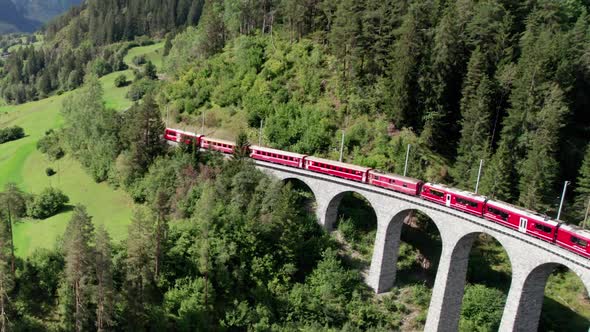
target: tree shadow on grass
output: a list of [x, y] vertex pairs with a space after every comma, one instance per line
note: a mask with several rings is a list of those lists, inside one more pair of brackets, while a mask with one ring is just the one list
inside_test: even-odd
[[585, 317], [576, 312], [571, 308], [549, 297], [545, 296], [544, 298], [542, 314], [540, 318], [538, 331], [548, 332], [551, 331], [588, 331], [590, 325], [590, 321]]

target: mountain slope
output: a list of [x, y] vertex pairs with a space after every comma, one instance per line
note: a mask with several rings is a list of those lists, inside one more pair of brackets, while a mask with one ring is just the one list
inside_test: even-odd
[[80, 4], [83, 0], [12, 0], [15, 4], [18, 10], [22, 13], [24, 17], [34, 21], [44, 23], [50, 20], [54, 17], [66, 11], [72, 6]]
[[79, 4], [82, 0], [0, 0], [0, 30], [0, 34], [19, 32], [32, 32], [40, 28], [42, 24], [48, 21], [54, 17], [64, 12], [72, 6]]
[[15, 4], [10, 0], [0, 0], [0, 8], [3, 8], [0, 12], [0, 34], [23, 31], [33, 31], [42, 23], [35, 21], [33, 21], [27, 18], [20, 12]]

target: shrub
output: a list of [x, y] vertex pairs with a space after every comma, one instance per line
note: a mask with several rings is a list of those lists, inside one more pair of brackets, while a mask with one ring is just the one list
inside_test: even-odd
[[52, 176], [57, 173], [55, 171], [53, 168], [49, 167], [45, 170], [47, 176]]
[[69, 201], [69, 197], [64, 194], [61, 190], [53, 188], [46, 188], [30, 202], [27, 208], [28, 215], [34, 218], [39, 219], [45, 219], [54, 215], [60, 211]]
[[117, 88], [123, 87], [129, 84], [129, 83], [127, 80], [127, 79], [126, 75], [122, 74], [115, 79], [114, 83], [115, 87], [119, 87]]
[[46, 154], [50, 160], [57, 160], [63, 157], [65, 153], [61, 147], [58, 135], [51, 130], [46, 132], [46, 135], [37, 142], [37, 149], [42, 153]]
[[505, 300], [505, 295], [499, 290], [494, 288], [490, 288], [483, 285], [476, 284], [467, 286], [464, 294], [460, 326], [460, 331], [496, 331], [499, 326], [503, 312]]
[[157, 70], [154, 64], [150, 61], [148, 61], [145, 66], [144, 73], [147, 78], [152, 80], [156, 80], [158, 78], [157, 74]]
[[130, 88], [127, 94], [127, 98], [133, 101], [137, 101], [143, 98], [144, 95], [154, 90], [156, 86], [155, 87], [155, 82], [148, 80], [143, 79], [133, 83]]
[[146, 59], [144, 55], [139, 55], [141, 56], [136, 56], [132, 59], [132, 63], [136, 66], [140, 66], [146, 63]]
[[10, 141], [16, 140], [21, 138], [25, 136], [25, 135], [24, 131], [22, 127], [14, 126], [15, 127], [11, 127], [0, 129], [0, 144]]

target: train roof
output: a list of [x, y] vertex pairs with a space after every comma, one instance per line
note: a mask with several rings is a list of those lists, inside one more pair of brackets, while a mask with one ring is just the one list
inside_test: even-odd
[[360, 171], [366, 172], [367, 171], [372, 169], [368, 167], [359, 166], [351, 164], [321, 158], [309, 156], [305, 159], [307, 160], [331, 165], [350, 169]]
[[545, 222], [556, 225], [560, 222], [550, 219], [549, 216], [541, 214], [541, 213], [521, 207], [520, 207], [504, 202], [490, 199], [487, 203], [501, 208], [510, 211], [521, 214], [530, 218], [542, 219]]
[[376, 174], [380, 176], [383, 176], [402, 180], [403, 182], [420, 183], [424, 181], [418, 179], [404, 176], [396, 174], [383, 172], [378, 170], [371, 170], [371, 173]]
[[450, 187], [446, 185], [442, 184], [434, 183], [426, 183], [425, 186], [429, 186], [433, 188], [446, 191], [466, 197], [468, 197], [479, 202], [485, 202], [487, 199], [487, 197], [467, 191], [456, 188]]
[[272, 153], [279, 154], [292, 157], [301, 158], [306, 157], [306, 155], [282, 150], [264, 147], [259, 146], [255, 145], [253, 145], [249, 147], [251, 150], [262, 151]]
[[186, 131], [178, 129], [170, 128], [166, 128], [166, 130], [168, 130], [183, 134], [187, 135], [196, 136], [203, 136], [202, 134], [198, 134], [193, 132]]
[[583, 236], [588, 239], [590, 239], [590, 231], [587, 230], [575, 225], [566, 224], [562, 224], [560, 227], [560, 229], [572, 232], [572, 233]]
[[231, 145], [235, 145], [235, 142], [227, 140], [220, 139], [208, 137], [209, 136], [205, 136], [201, 138], [207, 141], [214, 142], [218, 143]]

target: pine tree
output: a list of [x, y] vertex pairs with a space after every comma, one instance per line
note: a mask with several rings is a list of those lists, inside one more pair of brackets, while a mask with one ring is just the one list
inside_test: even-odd
[[10, 239], [11, 257], [11, 272], [14, 278], [15, 268], [14, 243], [13, 229], [12, 225], [17, 219], [24, 216], [26, 212], [26, 202], [24, 193], [13, 183], [7, 183], [5, 186], [5, 191], [0, 194], [0, 212], [4, 212], [5, 216], [0, 214], [0, 219], [5, 219], [8, 234]]
[[96, 307], [96, 326], [98, 332], [108, 331], [113, 326], [114, 322], [115, 291], [113, 283], [113, 270], [111, 240], [109, 235], [103, 225], [99, 225], [96, 233], [95, 256], [95, 267], [97, 284], [95, 297]]
[[131, 151], [132, 169], [132, 175], [134, 179], [145, 173], [156, 157], [163, 154], [166, 148], [165, 143], [161, 138], [165, 128], [159, 108], [154, 98], [151, 94], [147, 94], [143, 99], [143, 103], [134, 105], [125, 116], [126, 120], [125, 127], [122, 134]]
[[484, 165], [485, 169], [482, 176], [479, 193], [497, 199], [510, 202], [514, 198], [515, 194], [513, 189], [514, 187], [514, 180], [516, 176], [516, 172], [514, 166], [513, 151], [509, 145], [504, 141], [502, 141], [499, 146], [488, 165]]
[[518, 170], [520, 175], [519, 189], [520, 193], [519, 201], [523, 206], [540, 211], [546, 210], [552, 202], [552, 195], [556, 177], [559, 172], [559, 166], [555, 154], [558, 147], [559, 137], [559, 131], [563, 125], [564, 118], [569, 111], [564, 99], [564, 95], [561, 89], [555, 84], [546, 90], [544, 105], [537, 116], [536, 122], [538, 125], [531, 138], [531, 148], [528, 152], [526, 158]]
[[345, 85], [350, 83], [354, 77], [360, 70], [357, 57], [357, 49], [361, 32], [360, 30], [361, 26], [359, 20], [360, 11], [355, 8], [359, 2], [351, 0], [344, 0], [339, 3], [334, 17], [334, 21], [328, 37], [333, 54], [341, 60], [341, 76]]
[[127, 242], [126, 275], [126, 293], [129, 306], [130, 324], [136, 328], [145, 324], [147, 307], [152, 301], [155, 279], [154, 263], [155, 259], [155, 244], [154, 237], [156, 218], [150, 209], [146, 207], [135, 209], [129, 228]]
[[467, 189], [473, 189], [477, 179], [477, 174], [479, 162], [482, 158], [487, 164], [490, 156], [490, 116], [494, 107], [494, 91], [492, 82], [485, 73], [485, 58], [478, 48], [473, 53], [471, 57], [461, 100], [461, 112], [462, 116], [461, 125], [461, 138], [458, 144], [457, 155], [457, 160], [452, 170], [452, 174], [458, 186]]
[[91, 218], [87, 213], [85, 206], [77, 205], [75, 209], [65, 232], [64, 241], [65, 260], [66, 264], [65, 269], [65, 280], [69, 288], [72, 290], [75, 310], [74, 315], [74, 329], [78, 332], [85, 331], [88, 327], [88, 323], [90, 319], [90, 315], [88, 308], [91, 291], [91, 286], [93, 278], [93, 255], [91, 246], [94, 238], [94, 230]]
[[233, 155], [236, 160], [242, 160], [248, 157], [249, 157], [250, 151], [250, 144], [248, 141], [248, 137], [246, 133], [242, 131], [237, 135], [236, 142], [236, 144], [234, 148], [234, 152]]
[[163, 52], [163, 56], [168, 56], [173, 45], [172, 44], [172, 33], [168, 33], [170, 34], [167, 34]]
[[586, 149], [585, 157], [579, 170], [579, 174], [577, 179], [575, 192], [576, 194], [576, 198], [574, 206], [575, 210], [575, 215], [577, 220], [582, 220], [587, 225], [589, 224], [590, 220], [583, 220], [586, 214], [587, 207], [589, 203], [590, 197], [590, 143]]
[[10, 303], [9, 298], [9, 293], [14, 286], [14, 272], [11, 273], [12, 249], [12, 244], [11, 235], [8, 230], [7, 223], [3, 218], [4, 213], [0, 213], [0, 332], [10, 331], [10, 328], [8, 316], [8, 308]]
[[433, 40], [433, 44], [428, 61], [427, 69], [421, 74], [420, 85], [420, 107], [424, 108], [422, 139], [430, 148], [444, 155], [452, 155], [459, 130], [457, 124], [459, 120], [459, 97], [465, 61], [465, 47], [462, 36], [462, 28], [465, 23], [461, 21], [462, 16], [458, 13], [455, 5], [451, 4], [445, 9], [443, 17], [436, 27]]
[[155, 65], [150, 61], [148, 61], [145, 65], [145, 77], [146, 77], [151, 80], [156, 80], [158, 79], [157, 72]]
[[386, 85], [389, 94], [386, 99], [386, 104], [390, 117], [398, 128], [404, 126], [418, 128], [423, 115], [418, 112], [418, 95], [419, 91], [418, 84], [419, 70], [425, 58], [428, 49], [429, 37], [426, 31], [430, 28], [433, 5], [431, 1], [417, 3], [413, 3], [404, 18], [402, 26], [398, 30], [399, 37], [393, 47], [391, 58], [391, 65], [387, 75], [388, 79]]
[[155, 236], [154, 270], [154, 274], [156, 279], [159, 277], [162, 254], [162, 248], [168, 232], [168, 215], [170, 211], [170, 194], [169, 194], [162, 190], [158, 190], [155, 196], [154, 202], [152, 204], [156, 215]]

